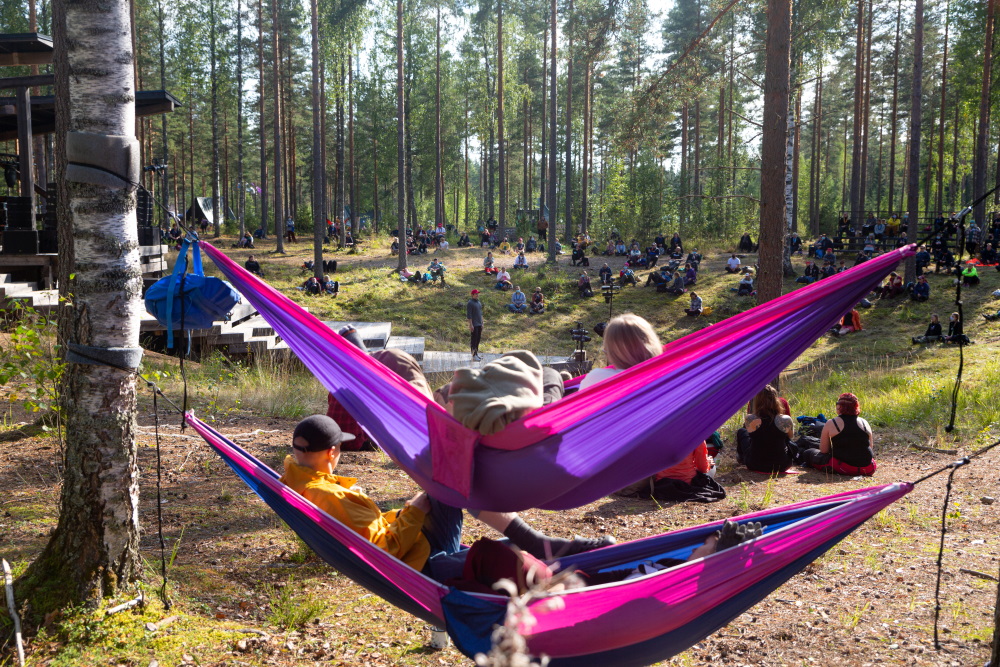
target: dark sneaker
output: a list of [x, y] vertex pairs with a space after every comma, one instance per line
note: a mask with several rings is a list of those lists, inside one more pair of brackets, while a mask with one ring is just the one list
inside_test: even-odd
[[559, 555], [564, 556], [572, 555], [602, 548], [616, 544], [617, 542], [615, 538], [611, 536], [605, 536], [600, 538], [590, 538], [576, 537], [565, 547], [561, 551]]
[[721, 551], [737, 545], [745, 541], [753, 539], [762, 535], [763, 531], [761, 522], [749, 522], [745, 524], [740, 524], [727, 520], [724, 524], [721, 530], [716, 533], [718, 540], [716, 550]]

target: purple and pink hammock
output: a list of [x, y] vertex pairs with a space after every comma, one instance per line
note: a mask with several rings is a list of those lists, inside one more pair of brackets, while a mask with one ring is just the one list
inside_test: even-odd
[[[245, 270], [208, 243], [201, 246], [241, 294], [246, 297], [304, 363], [392, 459], [422, 487], [441, 501], [461, 507], [504, 511], [577, 508], [680, 461], [865, 296], [905, 257], [914, 253], [912, 246], [888, 253], [848, 271], [800, 289], [665, 345], [663, 354], [536, 411], [491, 437], [469, 430], [391, 371], [368, 357], [290, 299]], [[533, 655], [548, 655], [556, 665], [639, 665], [659, 661], [687, 649], [752, 606], [887, 505], [909, 492], [913, 486], [903, 483], [857, 490], [739, 517], [739, 521], [762, 521], [765, 535], [737, 547], [638, 579], [556, 593], [562, 604], [554, 607], [546, 597], [531, 604], [537, 623], [522, 629]], [[491, 628], [506, 616], [506, 597], [454, 591], [428, 578], [373, 545], [283, 485], [271, 469], [191, 415], [187, 420], [231, 467], [321, 557], [349, 577], [400, 608], [447, 629], [460, 649], [468, 655], [489, 650]], [[561, 566], [592, 572], [622, 569], [648, 559], [684, 558], [719, 526], [718, 522], [613, 546], [562, 560]]]

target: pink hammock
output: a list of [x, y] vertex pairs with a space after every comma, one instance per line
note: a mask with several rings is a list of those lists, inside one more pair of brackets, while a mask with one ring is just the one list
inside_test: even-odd
[[452, 506], [508, 511], [530, 508], [560, 509], [584, 505], [680, 461], [864, 297], [904, 258], [915, 253], [914, 245], [899, 249], [666, 344], [663, 354], [534, 412], [495, 435], [485, 436], [468, 429], [385, 367], [367, 356], [280, 292], [248, 272], [207, 242], [202, 248], [237, 289], [254, 306], [310, 370], [400, 467], [431, 495]]

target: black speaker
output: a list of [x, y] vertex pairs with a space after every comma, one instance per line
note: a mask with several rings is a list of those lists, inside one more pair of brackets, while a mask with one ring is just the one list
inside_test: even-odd
[[138, 240], [140, 246], [156, 246], [160, 245], [160, 236], [159, 229], [154, 227], [150, 227], [138, 226]]
[[33, 230], [34, 226], [33, 213], [31, 203], [31, 199], [26, 197], [8, 197], [5, 202], [7, 218], [6, 222], [9, 229], [28, 230]]
[[3, 245], [1, 254], [10, 255], [31, 255], [38, 254], [39, 239], [39, 235], [37, 231], [16, 229], [7, 229], [3, 235]]
[[137, 193], [137, 205], [136, 212], [138, 225], [140, 228], [145, 227], [150, 227], [153, 222], [153, 202], [147, 191], [143, 189], [139, 189]]
[[38, 233], [38, 252], [41, 254], [57, 254], [58, 250], [58, 232], [53, 229], [44, 229]]

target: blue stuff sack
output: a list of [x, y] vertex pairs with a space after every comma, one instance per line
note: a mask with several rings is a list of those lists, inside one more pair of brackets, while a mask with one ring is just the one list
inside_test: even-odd
[[[197, 236], [185, 240], [171, 275], [156, 282], [146, 291], [145, 304], [147, 312], [152, 315], [167, 329], [168, 337], [167, 347], [173, 349], [173, 331], [211, 328], [215, 321], [227, 321], [234, 306], [240, 302], [240, 296], [231, 284], [219, 278], [205, 276]], [[192, 273], [186, 274], [188, 247], [193, 247], [192, 258]]]

